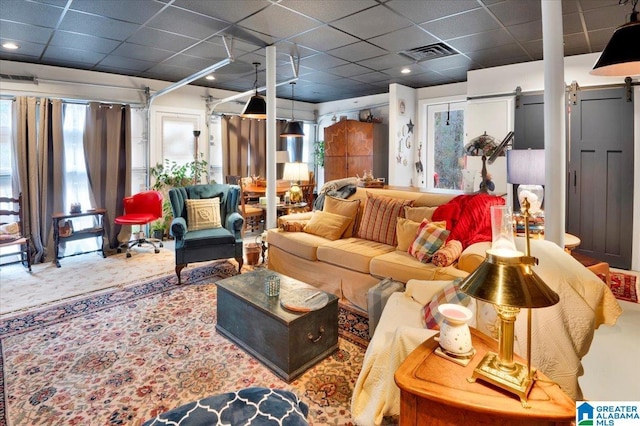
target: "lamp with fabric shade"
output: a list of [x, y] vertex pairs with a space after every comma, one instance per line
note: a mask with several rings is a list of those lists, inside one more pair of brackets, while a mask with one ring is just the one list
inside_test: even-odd
[[640, 75], [640, 23], [636, 7], [639, 0], [632, 0], [632, 11], [629, 22], [617, 28], [596, 63], [590, 74], [602, 76], [625, 76]]
[[284, 167], [283, 180], [287, 180], [291, 181], [290, 194], [290, 198], [291, 202], [296, 203], [301, 201], [303, 197], [302, 189], [299, 187], [300, 181], [308, 179], [309, 171], [307, 163], [287, 162]]
[[544, 150], [540, 149], [528, 149], [526, 150], [511, 150], [507, 151], [507, 182], [513, 184], [519, 184], [517, 193], [519, 204], [522, 208], [524, 198], [526, 197], [530, 204], [529, 213], [535, 215], [541, 212], [542, 203], [544, 198], [544, 190], [543, 186], [545, 182], [545, 157]]
[[276, 163], [285, 163], [289, 162], [289, 155], [288, 151], [284, 150], [280, 151], [276, 151]]

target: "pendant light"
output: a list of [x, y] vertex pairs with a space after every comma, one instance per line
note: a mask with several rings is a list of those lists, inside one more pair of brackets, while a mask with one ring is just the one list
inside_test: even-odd
[[292, 94], [292, 119], [286, 123], [285, 127], [283, 131], [280, 135], [282, 137], [303, 137], [304, 134], [301, 122], [295, 121], [294, 116], [294, 90], [295, 82], [291, 82]]
[[640, 23], [636, 9], [638, 0], [631, 0], [632, 4], [632, 12], [629, 22], [617, 28], [602, 53], [596, 64], [590, 74], [602, 76], [625, 76], [640, 75]]
[[258, 66], [261, 64], [258, 62], [254, 62], [253, 64], [255, 67], [255, 83], [254, 81], [255, 94], [250, 98], [240, 116], [244, 118], [263, 119], [267, 119], [266, 110], [266, 102], [264, 98], [258, 94]]

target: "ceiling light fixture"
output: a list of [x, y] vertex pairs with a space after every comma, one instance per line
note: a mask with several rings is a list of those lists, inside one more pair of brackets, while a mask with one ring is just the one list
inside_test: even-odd
[[401, 71], [402, 74], [407, 74], [411, 72], [412, 71], [408, 68], [403, 68]]
[[258, 62], [254, 62], [253, 64], [255, 67], [255, 83], [254, 81], [255, 94], [250, 98], [242, 112], [240, 116], [244, 118], [263, 119], [267, 119], [266, 110], [266, 102], [264, 98], [258, 94], [258, 66], [261, 64]]
[[211, 81], [215, 80], [215, 76], [211, 74], [210, 74], [206, 76], [205, 79]]
[[291, 82], [292, 96], [292, 103], [291, 112], [292, 116], [291, 120], [287, 122], [283, 131], [280, 135], [282, 137], [303, 137], [304, 134], [301, 122], [295, 121], [294, 116], [294, 92], [295, 82]]
[[[629, 22], [617, 28], [602, 53], [590, 74], [602, 76], [628, 76], [640, 74], [640, 42], [640, 23], [636, 9], [638, 0], [631, 0], [632, 6], [632, 11]], [[620, 0], [620, 4], [626, 4], [630, 0]]]
[[19, 49], [19, 46], [15, 43], [11, 42], [7, 42], [2, 44], [2, 47], [9, 50], [14, 50]]

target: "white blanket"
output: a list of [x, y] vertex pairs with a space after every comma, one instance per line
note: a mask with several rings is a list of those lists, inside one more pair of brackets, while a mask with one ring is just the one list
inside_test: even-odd
[[[531, 242], [532, 255], [539, 258], [540, 264], [533, 269], [560, 297], [560, 302], [554, 306], [532, 311], [532, 365], [557, 382], [568, 395], [577, 400], [583, 398], [577, 379], [583, 374], [581, 359], [589, 350], [595, 329], [602, 324], [614, 325], [622, 310], [607, 286], [594, 274], [553, 243], [538, 240]], [[382, 423], [384, 416], [395, 416], [399, 414], [400, 403], [399, 392], [394, 380], [395, 371], [413, 349], [437, 331], [423, 329], [420, 313], [421, 308], [429, 297], [411, 297], [409, 281], [406, 293], [396, 293], [390, 297], [365, 356], [362, 369], [354, 389], [351, 408], [354, 421], [359, 425], [378, 425]], [[493, 334], [495, 315], [491, 306], [487, 308], [478, 303], [475, 327], [489, 335]], [[526, 359], [526, 310], [522, 310], [516, 324], [516, 353]], [[433, 285], [433, 282], [415, 280], [415, 284]]]

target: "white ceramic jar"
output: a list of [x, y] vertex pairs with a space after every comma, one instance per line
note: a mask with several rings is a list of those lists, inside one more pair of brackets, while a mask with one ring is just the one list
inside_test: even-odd
[[472, 350], [471, 334], [467, 322], [472, 318], [472, 311], [463, 306], [455, 304], [443, 304], [438, 306], [438, 310], [444, 319], [440, 325], [439, 345], [445, 350], [454, 354], [463, 355], [470, 353]]

